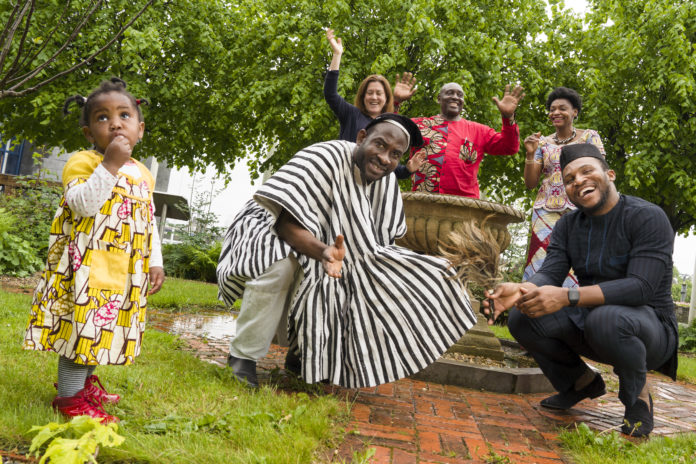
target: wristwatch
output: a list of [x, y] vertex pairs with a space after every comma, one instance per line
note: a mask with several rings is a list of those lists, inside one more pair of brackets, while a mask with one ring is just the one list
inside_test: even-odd
[[568, 289], [568, 294], [569, 306], [575, 306], [578, 304], [580, 297], [578, 288], [573, 287]]

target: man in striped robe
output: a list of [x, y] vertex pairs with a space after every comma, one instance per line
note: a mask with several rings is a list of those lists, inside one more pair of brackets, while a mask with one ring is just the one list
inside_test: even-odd
[[256, 387], [256, 361], [266, 354], [284, 309], [289, 308], [288, 329], [292, 356], [299, 358], [302, 377], [309, 383], [325, 380], [351, 388], [371, 386], [393, 381], [419, 371], [434, 361], [466, 332], [476, 321], [468, 297], [458, 281], [449, 279], [453, 274], [445, 259], [422, 255], [394, 245], [394, 240], [406, 232], [402, 202], [397, 181], [391, 173], [410, 147], [422, 145], [420, 131], [408, 117], [385, 113], [371, 122], [358, 136], [357, 142], [333, 141], [313, 145], [299, 152], [260, 188], [234, 220], [227, 233], [217, 271], [221, 298], [230, 305], [241, 296], [243, 301], [237, 323], [237, 333], [231, 344], [228, 362], [239, 379]]

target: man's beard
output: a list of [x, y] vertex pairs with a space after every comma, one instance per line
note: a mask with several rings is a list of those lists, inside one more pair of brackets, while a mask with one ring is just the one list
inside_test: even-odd
[[[593, 215], [604, 207], [609, 199], [610, 193], [610, 182], [607, 177], [605, 182], [601, 188], [598, 186], [600, 197], [599, 201], [594, 205], [590, 207], [584, 207], [579, 205], [575, 205], [578, 209], [586, 215]], [[606, 178], [606, 172], [605, 175]]]

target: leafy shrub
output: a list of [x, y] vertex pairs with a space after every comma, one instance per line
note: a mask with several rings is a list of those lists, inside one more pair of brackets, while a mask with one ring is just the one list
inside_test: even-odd
[[689, 325], [679, 325], [679, 351], [686, 352], [696, 352], [696, 319]]
[[0, 246], [0, 252], [4, 255], [0, 259], [0, 273], [4, 273], [16, 275], [28, 275], [41, 268], [47, 257], [50, 228], [54, 216], [58, 206], [61, 194], [61, 188], [36, 178], [19, 178], [17, 183], [26, 188], [18, 189], [13, 193], [0, 195], [2, 207], [5, 211], [2, 216], [11, 215], [14, 222], [10, 225], [12, 238], [5, 238]]
[[86, 416], [76, 416], [70, 422], [61, 424], [53, 422], [43, 426], [34, 426], [29, 432], [37, 434], [32, 441], [30, 452], [38, 456], [42, 447], [51, 440], [39, 462], [71, 463], [78, 464], [89, 462], [96, 463], [95, 457], [99, 446], [108, 447], [116, 447], [123, 443], [125, 439], [117, 433], [118, 428], [116, 424], [105, 425], [93, 418]]
[[163, 245], [162, 250], [165, 271], [167, 275], [190, 280], [199, 280], [213, 283], [217, 281], [215, 273], [221, 249], [221, 242], [214, 242], [212, 246], [205, 248], [196, 246], [190, 243], [172, 244], [167, 244]]
[[43, 261], [37, 255], [36, 250], [29, 241], [22, 237], [20, 232], [22, 228], [18, 226], [19, 222], [19, 218], [5, 208], [0, 208], [0, 274], [6, 274], [18, 276], [24, 276], [29, 275], [41, 268]]

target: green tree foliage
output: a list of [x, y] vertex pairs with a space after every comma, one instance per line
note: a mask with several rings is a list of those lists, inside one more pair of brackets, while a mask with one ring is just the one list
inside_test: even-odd
[[214, 242], [210, 246], [203, 248], [197, 247], [189, 243], [171, 244], [164, 244], [162, 248], [164, 262], [164, 266], [166, 275], [191, 280], [198, 280], [213, 283], [217, 282], [216, 275], [216, 269], [221, 251], [221, 242]]
[[[150, 99], [152, 105], [145, 110], [147, 132], [135, 155], [153, 155], [174, 165], [203, 170], [209, 163], [222, 173], [251, 153], [248, 163], [253, 173], [281, 165], [301, 147], [337, 136], [339, 124], [322, 98], [323, 79], [331, 57], [323, 28], [332, 27], [345, 45], [338, 91], [351, 102], [361, 80], [370, 73], [381, 73], [392, 80], [397, 72], [415, 72], [420, 90], [400, 110], [411, 117], [437, 114], [436, 92], [445, 82], [456, 81], [465, 89], [464, 117], [499, 128], [501, 119], [490, 97], [501, 94], [506, 83], [521, 83], [528, 93], [517, 113], [522, 137], [536, 131], [550, 133], [543, 104], [549, 91], [560, 84], [578, 89], [586, 101], [577, 126], [597, 129], [605, 142], [610, 164], [618, 171], [618, 189], [656, 203], [666, 210], [675, 230], [684, 232], [696, 221], [695, 136], [694, 95], [695, 5], [687, 0], [592, 0], [586, 25], [558, 0], [550, 0], [550, 16], [544, 3], [530, 0], [380, 0], [319, 2], [307, 0], [242, 0], [232, 3], [216, 0], [182, 0], [174, 2], [156, 2], [108, 49], [77, 70], [28, 97], [0, 100], [3, 128], [41, 144], [62, 145], [71, 150], [86, 146], [73, 115], [63, 120], [59, 108], [67, 95], [89, 92], [101, 79], [116, 75], [123, 77], [135, 95]], [[490, 199], [507, 202], [532, 195], [522, 183], [523, 161], [518, 157], [486, 157], [480, 172], [481, 188]], [[101, 37], [122, 27], [143, 1], [111, 0], [104, 3], [81, 47], [72, 47], [59, 63], [76, 61], [104, 43]], [[42, 14], [60, 17], [62, 4], [42, 3]]]
[[197, 192], [190, 208], [191, 220], [185, 225], [175, 226], [175, 238], [182, 242], [174, 244], [165, 244], [162, 249], [166, 274], [180, 278], [210, 282], [216, 282], [216, 269], [222, 246], [221, 240], [223, 228], [216, 225], [219, 221], [217, 215], [210, 211], [210, 205], [214, 192]]
[[42, 263], [38, 258], [27, 240], [20, 238], [14, 231], [18, 226], [18, 220], [5, 209], [0, 207], [0, 274], [7, 274], [12, 275], [25, 276], [39, 269]]
[[[393, 78], [397, 72], [414, 71], [421, 85], [413, 100], [401, 110], [410, 116], [431, 115], [439, 111], [435, 99], [438, 88], [447, 81], [459, 81], [467, 93], [465, 105], [467, 117], [498, 127], [501, 121], [491, 97], [502, 94], [505, 83], [528, 81], [528, 75], [537, 74], [529, 57], [532, 41], [542, 31], [544, 5], [531, 0], [493, 1], [416, 0], [408, 2], [370, 0], [363, 2], [329, 2], [274, 0], [263, 2], [247, 0], [232, 4], [214, 0], [185, 0], [153, 4], [116, 44], [92, 60], [87, 66], [44, 88], [40, 95], [0, 103], [8, 129], [39, 143], [60, 144], [70, 151], [86, 145], [76, 126], [76, 115], [62, 120], [59, 107], [67, 95], [87, 92], [102, 79], [116, 74], [124, 78], [135, 95], [148, 98], [153, 104], [146, 111], [146, 136], [137, 151], [142, 156], [152, 154], [171, 163], [202, 170], [209, 162], [222, 171], [246, 155], [246, 147], [252, 152], [251, 167], [255, 172], [272, 151], [271, 165], [279, 166], [301, 147], [338, 135], [338, 123], [323, 99], [323, 81], [331, 54], [322, 29], [331, 25], [344, 40], [345, 47], [339, 91], [351, 101], [359, 83], [367, 74], [380, 73]], [[114, 11], [99, 18], [98, 31], [112, 30], [122, 24], [116, 13], [130, 5], [126, 1], [114, 0], [107, 4]], [[543, 52], [536, 50], [535, 61], [543, 61]], [[520, 177], [519, 166], [513, 175]]]
[[20, 179], [19, 184], [25, 188], [15, 190], [12, 194], [0, 194], [0, 262], [0, 274], [6, 274], [24, 276], [29, 275], [42, 268], [46, 261], [48, 250], [50, 227], [60, 199], [60, 188], [36, 178]]
[[[122, 10], [112, 10], [109, 1], [101, 0], [59, 2], [35, 0], [23, 0], [0, 3], [0, 23], [5, 26], [0, 36], [0, 98], [28, 95], [40, 88], [82, 67], [114, 43], [154, 0], [147, 1], [140, 7], [132, 3]], [[107, 31], [103, 30], [95, 33], [96, 25], [103, 19], [105, 14], [120, 16], [121, 27]]]
[[594, 0], [581, 47], [585, 66], [578, 69], [584, 74], [587, 96], [592, 102], [587, 115], [603, 137], [609, 164], [618, 172], [617, 186], [621, 192], [636, 195], [658, 204], [666, 212], [675, 231], [686, 233], [696, 222], [696, 50], [696, 4], [690, 0]]
[[687, 325], [680, 324], [679, 329], [679, 350], [683, 352], [696, 352], [696, 318], [691, 324]]
[[503, 275], [503, 281], [510, 282], [521, 282], [523, 275], [527, 256], [529, 225], [527, 222], [508, 224], [508, 229], [511, 235], [511, 243], [503, 253], [501, 259], [501, 271]]

